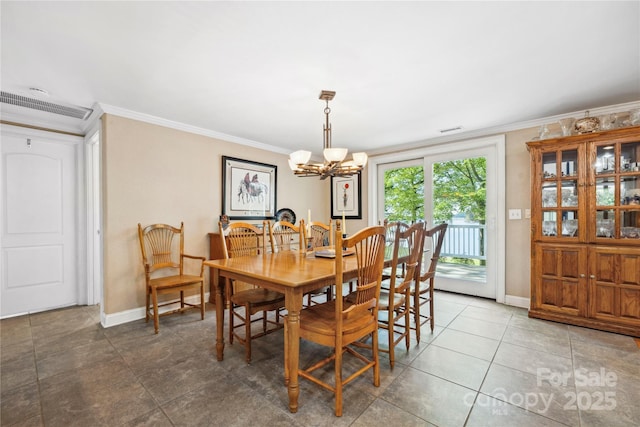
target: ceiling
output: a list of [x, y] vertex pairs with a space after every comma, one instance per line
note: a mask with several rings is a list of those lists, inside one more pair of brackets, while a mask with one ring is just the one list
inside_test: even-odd
[[[330, 103], [334, 147], [346, 147], [353, 151], [381, 152], [442, 137], [441, 130], [462, 126], [459, 135], [537, 119], [640, 100], [640, 2], [579, 1], [563, 2], [267, 2], [178, 2], [59, 2], [1, 1], [1, 90], [30, 96], [29, 87], [43, 88], [50, 94], [46, 100], [87, 107], [102, 106], [211, 131], [231, 140], [262, 143], [284, 153], [303, 148], [321, 153], [324, 102], [318, 99], [321, 89], [338, 92]], [[5, 118], [26, 111], [1, 104]]]

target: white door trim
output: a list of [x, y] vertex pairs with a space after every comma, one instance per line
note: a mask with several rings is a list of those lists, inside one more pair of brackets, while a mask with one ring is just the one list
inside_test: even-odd
[[[90, 305], [102, 304], [102, 251], [101, 196], [100, 139], [99, 125], [85, 136], [84, 153], [85, 169], [86, 173], [84, 178], [86, 199], [86, 230], [87, 268], [86, 272], [87, 290], [86, 304]], [[101, 306], [101, 313], [104, 308]]]

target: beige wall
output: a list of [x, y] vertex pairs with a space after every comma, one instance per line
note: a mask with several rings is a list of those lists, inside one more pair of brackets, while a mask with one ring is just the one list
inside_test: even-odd
[[[530, 298], [530, 219], [525, 218], [525, 209], [531, 209], [530, 196], [530, 167], [529, 154], [526, 147], [526, 143], [538, 135], [538, 129], [532, 128], [506, 133], [505, 154], [505, 190], [506, 194], [505, 207], [506, 228], [505, 233], [505, 295], [526, 298]], [[508, 209], [522, 209], [522, 220], [508, 220]]]
[[[285, 155], [111, 115], [104, 115], [103, 120], [103, 169], [104, 307], [106, 315], [144, 306], [143, 272], [136, 231], [137, 223], [146, 224], [160, 222], [174, 224], [185, 223], [187, 252], [208, 256], [209, 247], [208, 232], [217, 232], [217, 223], [221, 210], [221, 156], [225, 155], [277, 165], [278, 169], [277, 208], [292, 208], [299, 218], [306, 219], [307, 209], [311, 209], [314, 220], [328, 221], [330, 214], [330, 182], [312, 178], [297, 178], [290, 172]], [[530, 166], [526, 142], [539, 135], [536, 127], [506, 133], [506, 192], [505, 209], [519, 209], [530, 209]], [[530, 297], [530, 218], [506, 221], [506, 295], [525, 298]], [[350, 232], [368, 225], [368, 190], [367, 173], [362, 173], [362, 220], [348, 220], [347, 228]], [[557, 131], [556, 127], [550, 127], [551, 132]]]
[[[311, 178], [299, 178], [290, 173], [287, 162], [287, 156], [173, 129], [107, 114], [103, 118], [103, 187], [104, 291], [103, 300], [105, 315], [144, 307], [144, 278], [136, 229], [138, 222], [145, 224], [162, 222], [176, 225], [184, 220], [186, 237], [185, 252], [208, 257], [209, 247], [208, 232], [217, 232], [217, 223], [221, 210], [221, 157], [225, 155], [277, 165], [278, 169], [277, 208], [289, 207], [306, 220], [307, 209], [312, 209], [312, 219], [328, 221], [330, 213], [330, 182]], [[530, 209], [529, 192], [529, 159], [525, 143], [537, 135], [537, 129], [527, 129], [506, 134], [506, 208]], [[506, 295], [529, 298], [529, 277], [530, 219], [507, 221], [506, 236]], [[362, 173], [362, 220], [348, 220], [348, 230], [356, 230], [368, 225], [368, 190], [367, 173]]]
[[166, 223], [177, 225], [183, 220], [185, 224], [185, 252], [208, 257], [209, 249], [208, 232], [218, 232], [217, 222], [221, 211], [221, 156], [226, 155], [276, 165], [278, 169], [277, 196], [277, 208], [289, 207], [306, 221], [307, 209], [311, 209], [314, 220], [329, 221], [329, 181], [296, 177], [291, 173], [287, 163], [287, 156], [112, 115], [104, 115], [102, 141], [104, 272], [104, 288], [103, 301], [105, 314], [112, 314], [145, 306], [144, 276], [137, 234], [137, 224]]

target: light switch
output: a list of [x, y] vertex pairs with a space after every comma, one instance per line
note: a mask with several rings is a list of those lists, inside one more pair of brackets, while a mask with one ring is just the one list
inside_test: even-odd
[[531, 209], [525, 209], [525, 219], [530, 219], [531, 217]]
[[509, 219], [512, 220], [518, 220], [522, 219], [522, 210], [520, 209], [509, 209]]

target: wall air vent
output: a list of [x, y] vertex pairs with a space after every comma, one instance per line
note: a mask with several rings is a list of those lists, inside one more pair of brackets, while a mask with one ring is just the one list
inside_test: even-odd
[[59, 103], [54, 103], [2, 91], [0, 93], [0, 102], [17, 106], [29, 108], [84, 120], [94, 111], [88, 108]]

